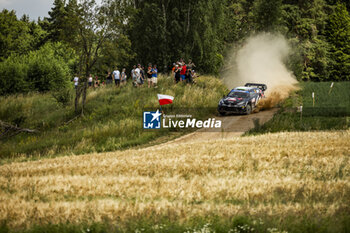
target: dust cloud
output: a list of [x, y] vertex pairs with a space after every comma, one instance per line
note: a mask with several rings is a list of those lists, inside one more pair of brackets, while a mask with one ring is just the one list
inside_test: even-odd
[[296, 84], [297, 82], [291, 71], [288, 70], [285, 64], [291, 49], [287, 41], [283, 36], [267, 33], [262, 33], [247, 39], [243, 46], [236, 52], [232, 52], [227, 61], [222, 76], [225, 83], [230, 89], [239, 86], [243, 86], [248, 82], [267, 84], [267, 90], [265, 93], [267, 97], [262, 104], [264, 109], [273, 107], [274, 106], [287, 97], [290, 91], [296, 88]]

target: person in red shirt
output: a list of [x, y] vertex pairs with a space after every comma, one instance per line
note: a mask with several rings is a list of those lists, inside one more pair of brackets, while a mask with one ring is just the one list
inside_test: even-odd
[[172, 75], [175, 80], [175, 71], [176, 65], [177, 64], [173, 63], [172, 71]]
[[180, 73], [181, 77], [181, 81], [185, 81], [185, 76], [187, 68], [185, 63], [183, 60], [182, 64], [182, 68]]

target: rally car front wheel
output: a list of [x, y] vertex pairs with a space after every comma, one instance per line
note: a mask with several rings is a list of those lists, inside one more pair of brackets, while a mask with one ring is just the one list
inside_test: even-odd
[[247, 104], [246, 109], [246, 115], [247, 115], [251, 114], [252, 110], [252, 108], [250, 104]]
[[219, 115], [221, 116], [225, 116], [226, 114], [226, 112], [220, 112], [219, 110]]

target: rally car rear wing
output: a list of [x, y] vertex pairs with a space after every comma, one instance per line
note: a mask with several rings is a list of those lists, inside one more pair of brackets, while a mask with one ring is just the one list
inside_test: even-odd
[[245, 86], [248, 87], [256, 87], [262, 90], [263, 91], [264, 91], [268, 88], [267, 87], [265, 84], [251, 83], [246, 83]]

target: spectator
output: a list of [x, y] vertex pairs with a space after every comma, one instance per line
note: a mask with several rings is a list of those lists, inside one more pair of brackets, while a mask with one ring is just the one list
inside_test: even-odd
[[93, 79], [92, 74], [90, 74], [88, 78], [88, 86], [91, 87], [92, 87]]
[[134, 65], [132, 71], [131, 69], [131, 74], [133, 85], [136, 86], [137, 82], [137, 76], [135, 72], [136, 68], [136, 65]]
[[194, 63], [193, 63], [191, 59], [189, 59], [189, 61], [187, 65], [187, 69], [191, 71], [190, 72], [196, 67]]
[[134, 72], [136, 76], [136, 83], [137, 87], [141, 86], [142, 84], [141, 68], [141, 66], [139, 63], [138, 65]]
[[147, 72], [147, 76], [148, 88], [150, 88], [152, 84], [152, 69], [151, 64], [149, 64]]
[[152, 71], [152, 85], [153, 87], [157, 87], [157, 80], [158, 82], [157, 78], [158, 72], [157, 67], [158, 66], [154, 65]]
[[191, 82], [192, 76], [191, 78], [191, 73], [187, 68], [185, 76], [186, 83], [190, 84]]
[[107, 85], [112, 84], [113, 80], [113, 79], [112, 75], [110, 71], [108, 71], [106, 80], [107, 82], [106, 83]]
[[113, 72], [114, 80], [115, 80], [115, 84], [118, 88], [120, 85], [120, 72], [117, 68], [117, 66]]
[[127, 76], [126, 73], [126, 69], [124, 68], [122, 69], [121, 80], [121, 85], [126, 85]]
[[180, 81], [181, 75], [180, 76], [181, 69], [178, 64], [177, 66], [176, 64], [175, 69], [175, 83], [178, 83]]
[[175, 80], [175, 73], [176, 63], [173, 63], [172, 74], [172, 75], [174, 78]]
[[141, 73], [141, 85], [145, 84], [144, 83], [145, 77], [146, 77], [145, 72], [145, 67], [143, 66], [141, 66], [140, 75]]
[[98, 80], [98, 76], [96, 74], [95, 78], [94, 85], [95, 88], [99, 87], [100, 83], [100, 80]]
[[181, 77], [181, 81], [185, 81], [185, 76], [187, 68], [185, 63], [183, 60], [182, 64], [182, 68], [180, 73]]
[[194, 69], [193, 71], [192, 69], [191, 74], [192, 84], [193, 84], [197, 83], [195, 81], [195, 77], [196, 79], [197, 75]]
[[76, 75], [73, 80], [75, 88], [76, 90], [78, 88], [79, 82], [79, 77]]

